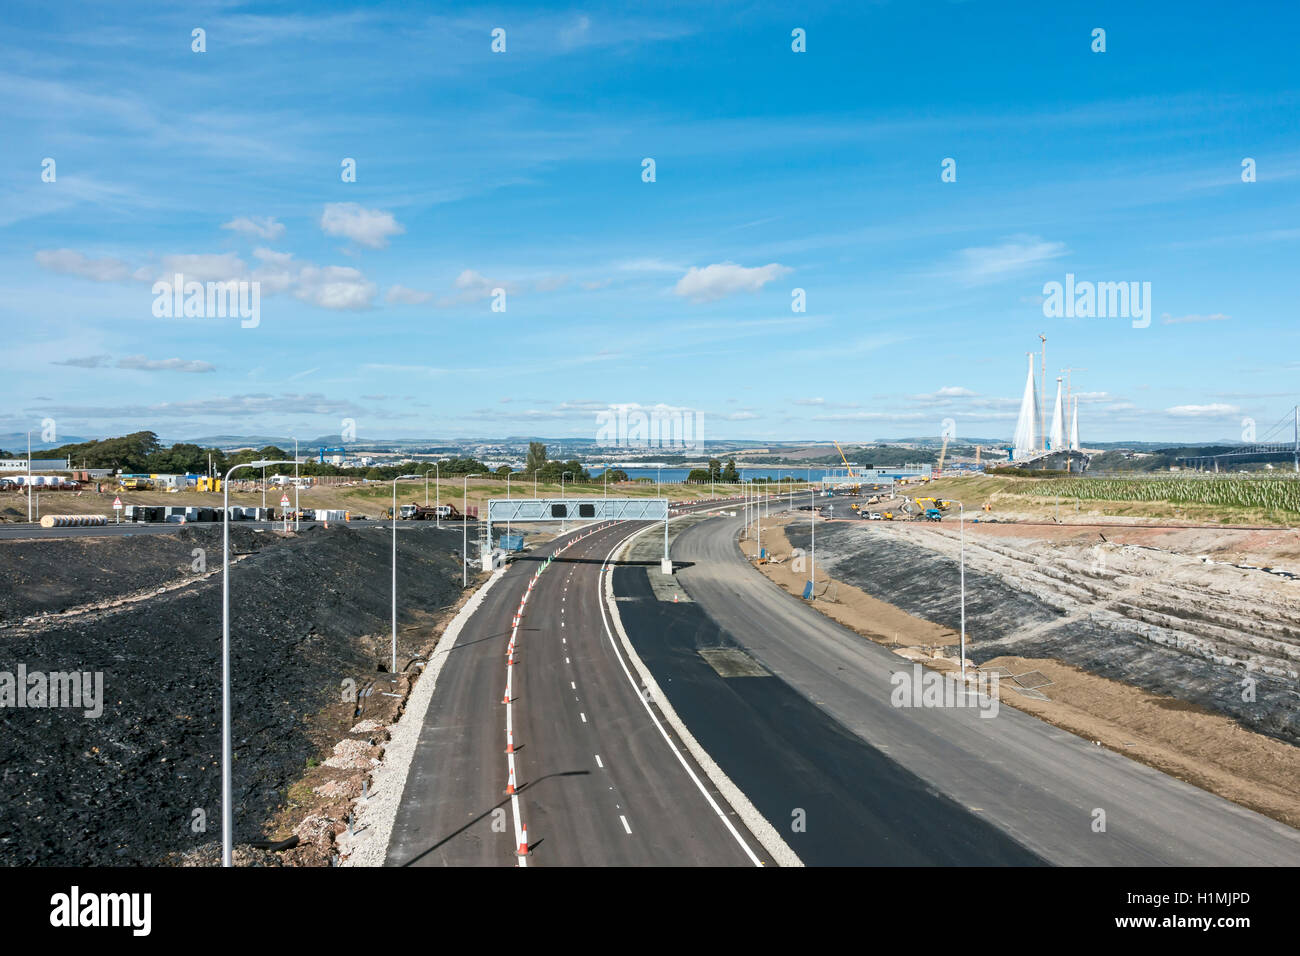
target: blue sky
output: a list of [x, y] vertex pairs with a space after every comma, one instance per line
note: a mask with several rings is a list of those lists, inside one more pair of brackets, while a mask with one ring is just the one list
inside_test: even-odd
[[[1295, 6], [1272, 4], [899, 2], [801, 8], [759, 3], [520, 6], [284, 4], [6, 4], [0, 34], [0, 263], [7, 391], [0, 432], [25, 431], [52, 417], [61, 433], [96, 437], [147, 428], [173, 439], [222, 433], [324, 435], [353, 418], [358, 437], [533, 435], [595, 437], [597, 410], [619, 403], [695, 410], [708, 438], [858, 440], [938, 433], [951, 417], [958, 437], [1011, 437], [1029, 352], [1046, 333], [1050, 391], [1060, 369], [1073, 366], [1082, 440], [1235, 440], [1249, 416], [1263, 433], [1295, 404], [1300, 186]], [[154, 317], [152, 283], [180, 267], [190, 279], [259, 281], [261, 320]], [[1153, 320], [1043, 317], [1042, 286], [1069, 273], [1082, 280], [1151, 282]], [[357, 160], [357, 182], [340, 181], [344, 157]], [[940, 182], [942, 160], [956, 159], [957, 182]], [[191, 52], [193, 28], [206, 30], [206, 53]], [[806, 30], [807, 52], [791, 51], [792, 29]], [[493, 313], [491, 289], [506, 289], [506, 312]], [[1256, 160], [1257, 182], [1242, 183], [1243, 158]], [[491, 52], [492, 29], [506, 30], [506, 52]], [[791, 311], [792, 289], [806, 290], [806, 312]], [[1096, 27], [1106, 29], [1106, 52], [1091, 52]], [[642, 182], [644, 158], [655, 159], [656, 182]], [[42, 182], [44, 158], [56, 160], [56, 181]]]

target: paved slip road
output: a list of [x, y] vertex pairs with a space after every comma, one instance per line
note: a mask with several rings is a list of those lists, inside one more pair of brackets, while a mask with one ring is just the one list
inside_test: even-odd
[[[770, 759], [787, 761], [788, 774], [764, 765], [753, 741], [744, 742], [741, 756], [706, 742], [705, 726], [683, 713], [683, 719], [732, 779], [781, 832], [790, 832], [792, 807], [805, 806], [831, 790], [845, 814], [832, 822], [846, 844], [838, 862], [906, 862], [959, 838], [961, 819], [977, 827], [991, 863], [1004, 836], [1033, 856], [1054, 864], [1112, 866], [1149, 865], [1300, 865], [1300, 832], [1005, 706], [990, 720], [973, 709], [896, 708], [890, 705], [890, 673], [911, 668], [902, 658], [838, 625], [766, 580], [741, 556], [735, 541], [741, 519], [720, 517], [698, 523], [676, 536], [671, 549], [681, 585], [710, 625], [822, 712], [822, 728], [780, 696], [799, 720], [797, 734], [774, 718], [762, 724]], [[917, 816], [907, 812], [907, 801], [939, 795], [957, 804], [963, 816], [934, 815], [932, 841], [916, 831]], [[876, 841], [876, 856], [854, 856], [852, 846], [871, 845], [874, 835], [845, 824], [864, 820], [901, 826], [894, 846]], [[634, 571], [619, 571], [614, 580], [620, 596], [635, 596]], [[729, 696], [750, 696], [749, 705], [762, 718], [763, 703], [751, 688]], [[638, 649], [648, 642], [634, 632], [635, 612], [622, 614]], [[655, 672], [675, 708], [681, 695], [690, 711], [689, 694], [678, 694]], [[1105, 832], [1093, 832], [1094, 810], [1105, 810]], [[731, 678], [727, 683], [769, 684], [774, 678]], [[796, 852], [807, 852], [808, 842], [786, 837]], [[850, 737], [853, 745], [833, 738], [837, 732]], [[810, 815], [809, 833], [818, 822]]]
[[[577, 540], [541, 573], [528, 600], [519, 634], [511, 698], [519, 811], [531, 850], [526, 865], [755, 865], [766, 855], [689, 757], [680, 757], [653, 719], [605, 629], [600, 576], [607, 554], [642, 523], [624, 523], [600, 528]], [[386, 862], [387, 866], [518, 865], [507, 777], [504, 693], [511, 622], [532, 575], [569, 537], [515, 560], [463, 628], [437, 679], [393, 826]]]

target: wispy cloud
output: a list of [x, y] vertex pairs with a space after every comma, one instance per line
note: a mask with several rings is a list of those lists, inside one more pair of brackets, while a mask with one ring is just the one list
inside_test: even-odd
[[744, 267], [732, 262], [722, 262], [701, 268], [691, 267], [673, 288], [676, 294], [700, 303], [717, 300], [739, 292], [757, 293], [768, 283], [794, 270], [777, 262], [759, 267]]

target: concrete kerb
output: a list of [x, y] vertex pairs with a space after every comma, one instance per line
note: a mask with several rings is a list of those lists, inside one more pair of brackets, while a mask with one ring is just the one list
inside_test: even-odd
[[417, 682], [402, 716], [390, 729], [391, 737], [385, 749], [383, 762], [373, 770], [369, 800], [357, 800], [355, 833], [350, 837], [346, 832], [339, 837], [340, 866], [382, 866], [386, 858], [389, 841], [418, 741], [440, 672], [466, 623], [482, 604], [488, 592], [506, 574], [506, 568], [498, 570], [475, 592], [448, 626], [435, 651]]
[[[646, 688], [651, 692], [660, 711], [706, 775], [775, 862], [782, 867], [797, 867], [805, 865], [777, 831], [721, 769], [694, 737], [676, 712], [651, 673], [637, 653], [624, 628], [613, 589], [613, 573], [606, 577], [605, 597], [607, 608], [628, 658]], [[621, 560], [639, 535], [658, 528], [656, 523], [630, 536], [619, 550], [617, 560]]]

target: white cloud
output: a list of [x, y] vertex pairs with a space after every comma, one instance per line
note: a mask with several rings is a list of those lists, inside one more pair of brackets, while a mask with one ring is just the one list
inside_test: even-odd
[[215, 366], [207, 362], [196, 360], [184, 360], [177, 358], [158, 360], [151, 360], [142, 355], [124, 357], [118, 361], [117, 367], [123, 369], [146, 371], [176, 371], [190, 373], [206, 373], [215, 371]]
[[925, 403], [940, 403], [948, 399], [977, 397], [978, 393], [963, 387], [953, 386], [945, 386], [932, 393], [921, 394], [913, 396], [914, 400]]
[[692, 266], [673, 288], [677, 294], [696, 302], [714, 301], [738, 292], [758, 292], [765, 284], [792, 271], [789, 267], [774, 263], [759, 267], [744, 267], [731, 262], [708, 265], [702, 269]]
[[1064, 243], [1048, 241], [1036, 236], [1013, 236], [996, 246], [970, 247], [959, 251], [956, 264], [951, 271], [952, 275], [967, 282], [974, 283], [994, 282], [1019, 273], [1066, 254], [1067, 249]]
[[433, 297], [432, 293], [409, 288], [399, 284], [395, 284], [387, 290], [384, 300], [391, 304], [406, 305], [416, 305], [426, 303]]
[[1215, 403], [1206, 405], [1184, 405], [1172, 407], [1166, 410], [1168, 414], [1179, 417], [1220, 417], [1240, 414], [1241, 410], [1238, 406], [1227, 404]]
[[327, 309], [346, 310], [369, 309], [377, 292], [377, 286], [365, 278], [359, 270], [350, 267], [332, 266], [325, 267], [305, 266], [299, 275], [295, 296], [301, 300]]
[[192, 254], [166, 255], [162, 257], [162, 279], [170, 280], [174, 274], [181, 273], [186, 281], [228, 281], [242, 279], [247, 275], [247, 264], [233, 253], [221, 254]]
[[323, 232], [328, 235], [345, 237], [361, 245], [373, 248], [386, 248], [390, 236], [404, 233], [405, 229], [396, 220], [391, 212], [366, 209], [355, 203], [331, 203], [326, 205], [320, 223]]
[[454, 284], [459, 291], [457, 295], [440, 298], [438, 305], [443, 307], [480, 301], [491, 297], [494, 289], [501, 288], [510, 293], [515, 293], [515, 287], [501, 280], [492, 279], [472, 269], [465, 269], [457, 277]]
[[110, 355], [94, 355], [81, 358], [76, 358], [53, 362], [52, 364], [88, 369], [114, 367], [127, 370], [148, 371], [177, 371], [189, 373], [205, 373], [215, 371], [215, 366], [207, 362], [196, 360], [185, 360], [177, 358], [158, 360], [151, 360], [142, 355], [127, 356], [114, 363]]
[[230, 229], [243, 234], [269, 240], [275, 240], [281, 237], [285, 231], [285, 226], [273, 217], [238, 217], [220, 227], [224, 229]]
[[109, 257], [92, 259], [79, 252], [70, 249], [38, 250], [34, 256], [40, 266], [60, 274], [73, 275], [101, 282], [121, 281], [129, 277], [129, 266], [121, 260]]
[[87, 369], [108, 367], [111, 363], [111, 356], [102, 354], [77, 358], [73, 358], [51, 362], [51, 364], [81, 368]]

